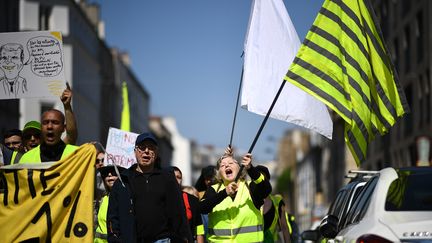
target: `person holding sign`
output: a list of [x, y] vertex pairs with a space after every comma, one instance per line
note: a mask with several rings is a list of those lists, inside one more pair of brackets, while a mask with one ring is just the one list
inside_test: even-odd
[[137, 163], [133, 165], [121, 175], [121, 177], [115, 182], [109, 197], [109, 204], [107, 217], [108, 233], [108, 242], [154, 242], [161, 243], [170, 242], [174, 243], [179, 242], [187, 242], [192, 243], [193, 239], [187, 222], [186, 215], [182, 200], [180, 188], [172, 172], [159, 169], [155, 164], [158, 158], [158, 144], [156, 138], [150, 133], [142, 133], [136, 138], [134, 151]]
[[[263, 217], [259, 208], [263, 205], [265, 198], [271, 193], [271, 186], [269, 182], [252, 164], [252, 155], [249, 153], [243, 156], [241, 164], [245, 168], [237, 181], [236, 178], [240, 171], [240, 165], [233, 157], [232, 149], [229, 147], [225, 150], [225, 154], [217, 161], [217, 175], [218, 183], [209, 187], [200, 203], [201, 214], [208, 214], [208, 231], [207, 238], [209, 242], [264, 242], [263, 223]], [[246, 181], [246, 173], [251, 177], [252, 181]]]

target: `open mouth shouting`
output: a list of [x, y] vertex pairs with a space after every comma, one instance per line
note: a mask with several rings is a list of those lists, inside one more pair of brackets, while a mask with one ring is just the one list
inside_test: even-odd
[[46, 142], [51, 143], [49, 142], [54, 142], [55, 140], [55, 136], [54, 132], [49, 131], [49, 132], [46, 133], [45, 138]]

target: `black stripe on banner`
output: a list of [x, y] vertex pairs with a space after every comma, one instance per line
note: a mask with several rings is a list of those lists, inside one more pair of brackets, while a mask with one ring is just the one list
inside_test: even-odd
[[352, 132], [345, 127], [347, 136], [348, 137], [347, 139], [350, 143], [353, 148], [356, 155], [359, 161], [362, 162], [365, 160], [365, 157], [357, 141], [357, 140]]
[[369, 142], [370, 140], [370, 135], [364, 123], [359, 116], [355, 110], [353, 110], [353, 119], [355, 123], [356, 123], [360, 130], [365, 140], [365, 141]]
[[[344, 3], [340, 0], [331, 0], [335, 3], [354, 21], [360, 30], [362, 30], [363, 34], [367, 35], [371, 40], [374, 47], [380, 57], [382, 63], [386, 66], [389, 71], [391, 71], [390, 59], [388, 55], [386, 55], [386, 50], [381, 47], [378, 40], [376, 38], [367, 22], [364, 18], [362, 13], [360, 12], [363, 24], [360, 21], [357, 15]], [[374, 78], [377, 90], [384, 104], [387, 108], [391, 115], [396, 118], [397, 116], [394, 106], [390, 101], [384, 91], [379, 80], [376, 76], [371, 65], [371, 70]], [[374, 16], [374, 11], [368, 7], [367, 1], [364, 1], [370, 15]], [[391, 126], [386, 120], [385, 124], [383, 121], [382, 123], [388, 130]], [[378, 26], [374, 23], [375, 20], [372, 16], [372, 21], [373, 21], [377, 30], [379, 30]], [[370, 55], [365, 55], [368, 59], [370, 64]], [[378, 31], [379, 36], [382, 38], [382, 33]], [[377, 111], [374, 112], [378, 115]], [[383, 120], [380, 118], [381, 122]], [[382, 43], [384, 40], [382, 39]]]
[[[378, 108], [378, 106], [375, 102], [371, 102], [366, 94], [362, 90], [360, 86], [351, 76], [347, 74], [345, 66], [341, 62], [338, 57], [334, 55], [327, 50], [319, 46], [312, 41], [308, 40], [309, 41], [305, 41], [304, 45], [314, 50], [330, 60], [338, 64], [347, 76], [350, 84], [358, 93], [365, 104], [369, 109], [373, 108], [372, 109], [377, 116], [380, 121], [386, 128], [391, 126], [385, 118], [381, 114]], [[348, 59], [355, 60], [350, 57], [339, 43], [339, 47], [340, 49]], [[318, 74], [308, 68], [301, 65], [303, 67], [318, 75]], [[348, 95], [345, 91], [344, 95], [346, 98], [345, 94]], [[337, 86], [335, 86], [338, 90]], [[333, 82], [337, 83], [336, 81]]]
[[305, 61], [301, 59], [296, 57], [294, 61], [294, 63], [313, 73], [314, 74], [327, 82], [337, 90], [349, 101], [351, 101], [351, 99], [349, 95], [341, 85], [336, 81], [328, 75], [312, 65]]
[[[400, 101], [404, 111], [409, 113], [409, 108], [408, 103], [406, 99], [405, 94], [401, 86], [400, 85], [398, 76], [395, 68], [391, 60], [390, 55], [389, 53], [387, 57], [388, 58], [389, 70], [391, 70], [393, 74], [394, 81], [398, 91]], [[371, 16], [376, 29], [378, 33], [382, 40], [382, 44], [387, 54], [389, 49], [388, 48], [385, 41], [384, 40], [382, 32], [379, 25], [375, 24], [379, 22], [376, 16], [374, 11], [369, 1], [368, 0], [364, 0], [364, 3], [369, 12]]]
[[[345, 25], [339, 17], [330, 11], [324, 8], [320, 9], [320, 13], [331, 19], [336, 23], [338, 23], [350, 39], [355, 43], [356, 43], [360, 50], [365, 56], [370, 61], [370, 56], [364, 48], [365, 47], [359, 43], [361, 43], [356, 34]], [[361, 68], [357, 61], [349, 55], [341, 45], [339, 41], [330, 34], [320, 28], [321, 32], [314, 32], [338, 46], [341, 52], [345, 55], [346, 59], [360, 74], [365, 83], [369, 86], [367, 74]], [[359, 86], [357, 82], [348, 75], [350, 84], [354, 87], [360, 95], [367, 106], [372, 108], [373, 111], [377, 116], [379, 120], [387, 129], [391, 126], [389, 122], [384, 118], [379, 110], [377, 102], [372, 96], [370, 101], [364, 93]], [[324, 33], [324, 31], [328, 35], [320, 35]], [[373, 71], [372, 67], [371, 69], [372, 73]]]
[[296, 81], [303, 86], [307, 88], [332, 104], [343, 114], [349, 119], [353, 119], [352, 118], [351, 112], [340, 103], [334, 97], [322, 90], [317, 87], [311, 82], [294, 73], [290, 71], [287, 73], [287, 77]]
[[384, 104], [387, 108], [390, 114], [395, 118], [397, 117], [397, 114], [394, 106], [388, 98], [381, 85], [378, 78], [376, 77], [374, 73], [373, 72], [373, 77], [376, 82], [375, 81], [375, 86], [378, 94], [381, 98]]
[[[384, 51], [379, 44], [379, 42], [372, 33], [372, 32], [370, 28], [365, 19], [361, 15], [362, 19], [361, 23], [360, 20], [359, 16], [350, 9], [346, 4], [341, 1], [343, 0], [330, 0], [332, 1], [337, 5], [354, 21], [357, 26], [363, 33], [365, 35], [367, 34], [371, 40], [381, 59], [388, 69], [389, 70], [391, 70], [389, 66], [388, 65], [389, 62], [387, 54], [386, 56]], [[369, 12], [372, 16], [372, 14], [369, 8], [368, 9]], [[367, 56], [369, 61], [370, 59], [367, 54], [366, 58]], [[353, 31], [354, 35], [356, 34]], [[365, 48], [364, 45], [363, 48]]]

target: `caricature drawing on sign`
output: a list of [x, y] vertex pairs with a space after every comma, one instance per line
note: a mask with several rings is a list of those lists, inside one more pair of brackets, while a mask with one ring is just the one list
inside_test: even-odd
[[17, 97], [18, 94], [24, 94], [27, 90], [27, 80], [19, 75], [24, 66], [24, 49], [21, 44], [13, 43], [8, 43], [0, 46], [0, 68], [4, 75], [0, 80], [3, 86], [4, 94], [13, 97]]
[[65, 88], [66, 81], [65, 79], [62, 40], [61, 32], [55, 31], [31, 31], [27, 32], [14, 32], [0, 33], [0, 99], [42, 98], [59, 97]]

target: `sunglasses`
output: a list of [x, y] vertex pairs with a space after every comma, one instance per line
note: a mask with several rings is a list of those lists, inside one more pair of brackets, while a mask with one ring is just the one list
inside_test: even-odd
[[98, 159], [97, 157], [96, 162], [97, 163], [103, 163], [104, 162], [104, 158]]
[[40, 139], [41, 134], [39, 133], [25, 133], [27, 134], [23, 134], [23, 138], [27, 140], [31, 139], [33, 137], [37, 139]]
[[151, 143], [146, 143], [148, 144], [141, 144], [134, 147], [138, 150], [138, 151], [142, 153], [143, 152], [147, 149], [151, 151], [149, 152], [153, 152], [157, 150], [157, 146]]

